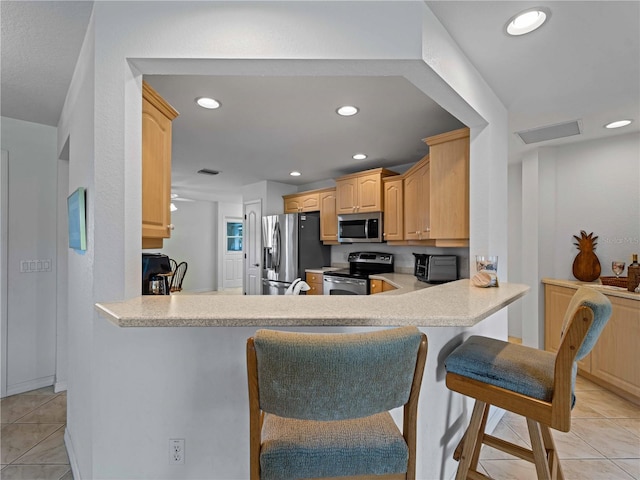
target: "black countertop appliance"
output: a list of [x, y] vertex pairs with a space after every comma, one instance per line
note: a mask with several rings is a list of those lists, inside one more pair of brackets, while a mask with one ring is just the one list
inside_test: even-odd
[[[171, 272], [171, 268], [168, 255], [156, 253], [142, 253], [142, 294], [145, 295], [169, 294], [169, 287], [168, 276]], [[164, 284], [164, 288], [157, 289], [151, 289], [150, 286], [152, 280], [156, 282], [161, 282]]]
[[457, 271], [457, 257], [454, 255], [433, 255], [413, 253], [415, 257], [414, 274], [418, 280], [428, 283], [442, 283], [457, 280], [458, 276]]

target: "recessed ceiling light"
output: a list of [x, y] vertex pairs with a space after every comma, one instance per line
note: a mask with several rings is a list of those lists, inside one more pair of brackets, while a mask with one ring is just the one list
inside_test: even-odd
[[550, 15], [549, 10], [539, 7], [526, 10], [512, 17], [507, 24], [506, 30], [509, 35], [516, 36], [527, 34], [539, 28], [547, 19]]
[[199, 97], [195, 99], [196, 103], [200, 106], [207, 109], [216, 109], [220, 107], [221, 106], [220, 102], [212, 98], [206, 97]]
[[363, 160], [367, 158], [367, 155], [363, 153], [357, 153], [352, 156], [353, 159], [358, 160]]
[[351, 116], [356, 114], [360, 111], [357, 107], [349, 105], [345, 105], [338, 108], [336, 111], [339, 115], [344, 116]]
[[621, 120], [612, 122], [605, 125], [605, 128], [612, 129], [623, 127], [628, 125], [632, 123], [632, 120], [625, 119], [627, 120]]
[[299, 176], [302, 174], [298, 171], [292, 171], [291, 173], [290, 171], [290, 176]]

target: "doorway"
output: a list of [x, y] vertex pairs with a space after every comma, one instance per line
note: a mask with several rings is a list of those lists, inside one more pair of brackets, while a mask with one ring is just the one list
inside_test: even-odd
[[242, 287], [243, 278], [243, 244], [244, 240], [243, 235], [243, 223], [241, 217], [225, 217], [224, 220], [225, 232], [223, 270], [223, 289]]
[[261, 199], [251, 202], [244, 203], [244, 233], [245, 237], [244, 244], [244, 267], [243, 271], [245, 272], [244, 293], [250, 295], [259, 295], [262, 293], [261, 278], [261, 253], [262, 247], [261, 228], [262, 206]]

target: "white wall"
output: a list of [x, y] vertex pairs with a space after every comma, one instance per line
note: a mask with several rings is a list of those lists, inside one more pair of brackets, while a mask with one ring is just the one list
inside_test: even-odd
[[69, 159], [58, 159], [57, 164], [57, 189], [58, 193], [57, 218], [57, 269], [56, 273], [57, 299], [56, 311], [57, 315], [56, 350], [56, 373], [55, 392], [67, 390], [68, 360], [67, 356], [68, 350], [67, 338], [68, 334], [68, 259], [69, 252], [68, 238], [67, 198], [69, 194]]
[[[54, 383], [56, 371], [56, 306], [57, 182], [56, 128], [3, 117], [1, 121], [1, 135], [2, 149], [7, 151], [9, 160], [8, 217], [8, 253], [7, 276], [8, 289], [7, 308], [7, 394], [11, 395]], [[25, 260], [49, 261], [51, 270], [21, 274], [21, 263]]]
[[184, 278], [182, 287], [184, 292], [200, 292], [216, 290], [217, 268], [217, 227], [218, 223], [217, 202], [199, 201], [187, 202], [175, 202], [177, 210], [171, 213], [171, 222], [175, 227], [169, 239], [164, 239], [163, 248], [159, 251], [179, 262], [186, 261], [188, 266], [187, 272]]
[[[509, 227], [508, 249], [510, 258], [508, 275], [512, 282], [522, 282], [522, 228], [520, 228], [522, 213], [522, 163], [509, 165], [508, 170], [508, 217]], [[523, 301], [516, 302], [508, 306], [508, 330], [509, 336], [517, 338], [522, 338], [522, 327]], [[519, 228], [512, 228], [515, 224]]]
[[541, 279], [545, 277], [576, 280], [572, 274], [572, 265], [578, 251], [574, 245], [573, 235], [580, 236], [580, 229], [599, 237], [596, 253], [601, 263], [602, 276], [611, 276], [611, 260], [620, 259], [630, 262], [632, 253], [640, 252], [640, 134], [632, 133], [556, 147], [541, 148], [529, 153], [523, 158], [521, 180], [515, 171], [510, 175], [511, 189], [515, 192], [521, 191], [521, 211], [519, 216], [511, 215], [510, 233], [513, 238], [522, 238], [521, 250], [512, 252], [514, 261], [520, 261], [520, 277], [512, 279], [532, 285], [531, 293], [523, 299], [522, 340], [529, 345], [543, 347], [544, 297]]
[[[171, 436], [197, 440], [205, 430], [219, 440], [238, 431], [209, 431], [207, 422], [192, 414], [190, 422], [175, 424], [172, 409], [185, 393], [173, 391], [169, 379], [185, 377], [179, 362], [170, 362], [152, 379], [137, 377], [134, 361], [124, 371], [113, 368], [123, 330], [113, 336], [112, 327], [93, 310], [94, 302], [123, 300], [139, 293], [141, 216], [140, 172], [141, 74], [348, 75], [402, 74], [472, 129], [471, 148], [472, 216], [470, 253], [487, 250], [506, 258], [506, 162], [507, 156], [506, 111], [423, 2], [227, 2], [96, 2], [87, 38], [59, 127], [59, 147], [71, 134], [70, 190], [83, 183], [89, 188], [89, 249], [83, 258], [72, 254], [69, 263], [69, 394], [67, 441], [76, 478], [168, 478], [177, 476], [165, 462], [144, 460], [166, 458], [167, 439]], [[211, 469], [212, 453], [187, 454], [190, 479], [224, 474], [224, 470]], [[187, 372], [194, 385], [205, 385], [211, 364], [195, 362], [200, 368]], [[163, 395], [147, 402], [143, 381], [166, 382]], [[506, 337], [506, 312], [495, 314], [489, 334]], [[139, 355], [167, 353], [167, 344], [140, 342]], [[222, 413], [213, 404], [199, 405], [197, 395], [188, 410]], [[181, 342], [197, 342], [198, 330], [180, 329]], [[439, 452], [429, 452], [418, 461], [439, 466]], [[487, 183], [490, 174], [493, 187], [489, 195], [473, 186]], [[220, 461], [238, 464], [243, 459], [215, 457]], [[227, 385], [210, 385], [207, 390], [225, 389]], [[116, 421], [123, 418], [133, 419], [124, 425]], [[239, 370], [229, 375], [244, 375]]]

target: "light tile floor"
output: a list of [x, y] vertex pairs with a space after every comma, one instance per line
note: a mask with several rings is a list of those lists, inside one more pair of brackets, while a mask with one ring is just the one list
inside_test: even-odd
[[0, 479], [5, 480], [73, 480], [63, 436], [66, 422], [66, 392], [56, 394], [51, 386], [21, 394], [3, 398], [0, 403], [1, 428], [0, 435], [0, 450], [1, 464]]
[[[576, 384], [576, 405], [572, 413], [571, 431], [566, 433], [552, 430], [566, 480], [623, 480], [640, 479], [640, 407], [633, 404], [605, 390], [582, 377], [578, 376]], [[533, 480], [537, 478], [534, 465], [487, 446], [482, 446], [480, 464], [485, 473], [498, 480], [514, 479], [521, 480]], [[494, 432], [495, 435], [525, 447], [531, 447], [525, 420], [518, 415], [506, 413]]]
[[[553, 431], [566, 480], [640, 480], [640, 408], [578, 376], [576, 388], [577, 403], [572, 415], [572, 429], [567, 433]], [[3, 480], [73, 480], [63, 439], [66, 417], [66, 393], [55, 394], [49, 387], [2, 399], [0, 405], [2, 426], [0, 448], [2, 468], [0, 476]], [[483, 470], [497, 480], [515, 479], [520, 480], [537, 479], [533, 464], [509, 456], [484, 445], [481, 455], [480, 463]], [[507, 413], [498, 425], [495, 434], [525, 446], [529, 445], [528, 433], [523, 418]]]

